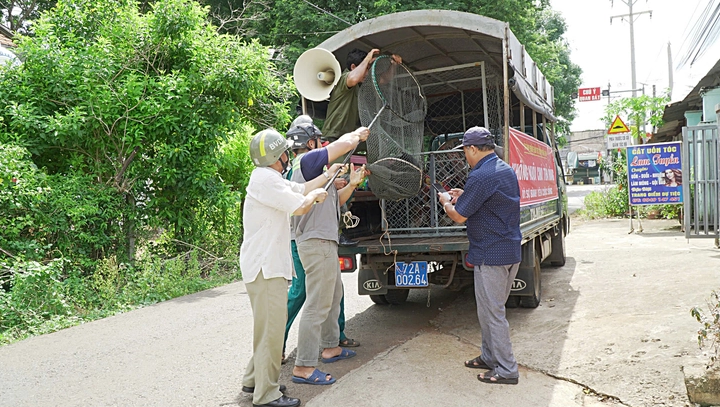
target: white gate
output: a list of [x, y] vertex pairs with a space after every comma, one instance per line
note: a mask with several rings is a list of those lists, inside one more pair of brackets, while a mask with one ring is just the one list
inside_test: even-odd
[[717, 246], [720, 229], [720, 148], [718, 137], [718, 125], [714, 124], [683, 128], [683, 152], [682, 169], [684, 205], [684, 222], [686, 238], [715, 238]]

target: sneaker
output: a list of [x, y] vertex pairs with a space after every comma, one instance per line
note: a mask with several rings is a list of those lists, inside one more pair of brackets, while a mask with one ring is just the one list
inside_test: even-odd
[[359, 241], [357, 240], [352, 240], [348, 238], [343, 234], [339, 234], [339, 245], [348, 247], [349, 246], [354, 246], [358, 245]]

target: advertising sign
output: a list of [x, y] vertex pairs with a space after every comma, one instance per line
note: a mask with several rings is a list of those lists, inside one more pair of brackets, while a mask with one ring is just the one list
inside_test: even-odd
[[592, 101], [601, 100], [601, 91], [600, 87], [595, 87], [591, 88], [578, 88], [578, 98], [580, 102], [587, 101]]
[[664, 143], [650, 144], [627, 147], [627, 159], [629, 194], [630, 205], [679, 204], [683, 203], [682, 187], [681, 152], [681, 142]]
[[521, 206], [546, 202], [557, 198], [558, 194], [555, 161], [551, 147], [528, 135], [511, 128], [509, 136], [509, 149], [510, 164], [517, 176], [519, 184], [521, 197]]
[[3, 65], [9, 62], [15, 64], [13, 63], [18, 63], [19, 61], [14, 53], [0, 45], [0, 65]]

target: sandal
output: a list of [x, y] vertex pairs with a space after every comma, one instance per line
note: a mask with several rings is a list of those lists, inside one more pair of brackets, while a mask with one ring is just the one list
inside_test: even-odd
[[[295, 383], [299, 383], [317, 385], [329, 385], [335, 383], [336, 379], [329, 374], [323, 372], [316, 368], [311, 375], [306, 378], [293, 375], [291, 380]], [[330, 379], [326, 378], [330, 375]]]
[[469, 368], [478, 369], [492, 370], [493, 368], [486, 364], [482, 359], [481, 355], [473, 359], [464, 362], [465, 367]]
[[519, 380], [518, 378], [505, 378], [501, 376], [493, 370], [484, 373], [477, 376], [478, 380], [485, 383], [498, 384], [514, 384], [512, 385], [518, 384]]
[[346, 338], [346, 339], [339, 341], [338, 347], [359, 347], [360, 343], [350, 338]]

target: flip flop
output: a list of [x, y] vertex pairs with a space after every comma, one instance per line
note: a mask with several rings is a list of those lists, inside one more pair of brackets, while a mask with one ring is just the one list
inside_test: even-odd
[[340, 360], [352, 358], [352, 357], [356, 356], [356, 352], [351, 350], [345, 349], [341, 349], [341, 353], [338, 355], [334, 357], [328, 358], [321, 358], [322, 362], [325, 363], [332, 363]]
[[493, 370], [484, 373], [477, 376], [478, 380], [485, 383], [496, 384], [514, 384], [512, 385], [518, 384], [519, 380], [518, 378], [506, 378], [502, 377]]
[[481, 356], [478, 356], [475, 358], [464, 362], [465, 367], [469, 368], [478, 369], [492, 370], [493, 368], [488, 365], [482, 360]]
[[344, 339], [346, 340], [339, 341], [339, 342], [338, 346], [343, 347], [359, 347], [361, 344], [353, 339], [349, 338]]
[[333, 377], [327, 380], [328, 373], [323, 372], [316, 368], [311, 375], [306, 378], [300, 377], [293, 375], [291, 379], [294, 383], [308, 384], [315, 385], [329, 385], [335, 383], [336, 379]]

